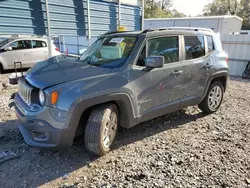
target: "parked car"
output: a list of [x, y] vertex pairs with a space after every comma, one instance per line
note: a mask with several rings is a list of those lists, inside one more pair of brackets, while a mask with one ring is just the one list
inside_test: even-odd
[[[32, 67], [35, 63], [48, 59], [48, 43], [46, 38], [38, 37], [12, 37], [14, 38], [10, 38], [0, 41], [0, 71], [10, 69], [14, 69], [14, 62], [21, 62], [23, 67], [26, 68]], [[52, 43], [52, 56], [60, 55], [59, 49]]]
[[198, 105], [202, 111], [209, 114], [217, 111], [222, 102], [229, 75], [227, 60], [227, 54], [222, 50], [220, 38], [211, 30], [199, 29], [188, 30], [184, 28], [172, 29], [167, 28], [134, 32], [117, 32], [104, 34], [90, 47], [84, 52], [81, 58], [77, 59], [62, 56], [58, 56], [37, 64], [28, 72], [26, 78], [19, 81], [19, 90], [15, 97], [15, 109], [19, 122], [19, 128], [27, 144], [39, 147], [67, 147], [71, 145], [75, 136], [79, 133], [84, 134], [85, 145], [88, 150], [98, 155], [103, 155], [110, 151], [115, 138], [118, 126], [129, 128], [137, 124], [192, 105]]

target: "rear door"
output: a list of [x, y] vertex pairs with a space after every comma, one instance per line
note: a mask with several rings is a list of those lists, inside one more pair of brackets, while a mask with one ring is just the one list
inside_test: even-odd
[[32, 45], [33, 49], [32, 50], [32, 54], [33, 60], [31, 66], [34, 66], [35, 64], [35, 63], [48, 59], [48, 51], [47, 42], [43, 40], [32, 40]]
[[14, 41], [10, 44], [7, 46], [12, 48], [13, 49], [9, 51], [5, 51], [5, 52], [1, 54], [2, 59], [3, 58], [7, 65], [9, 69], [15, 68], [14, 67], [14, 62], [22, 62], [23, 67], [31, 67], [29, 66], [32, 61], [32, 50], [31, 41], [29, 40], [17, 40], [15, 41]]
[[[180, 105], [180, 100], [182, 96], [181, 91], [183, 80], [184, 67], [182, 65], [179, 61], [180, 48], [179, 50], [180, 43], [179, 36], [166, 36], [162, 37], [151, 38], [147, 42], [147, 46], [145, 46], [137, 63], [133, 68], [131, 73], [133, 81], [131, 83], [135, 89], [136, 98], [139, 109], [139, 114], [148, 114], [155, 113], [158, 109], [164, 108], [165, 112], [169, 112], [174, 111], [179, 109]], [[150, 71], [145, 69], [145, 65], [143, 59], [146, 55], [147, 57], [154, 56], [162, 56], [166, 59], [163, 68], [154, 69]], [[156, 116], [162, 114], [155, 114]], [[151, 118], [151, 115], [147, 116]]]
[[185, 65], [184, 86], [183, 90], [185, 94], [182, 99], [181, 102], [181, 107], [185, 107], [189, 105], [194, 105], [199, 103], [204, 92], [205, 88], [205, 84], [206, 84], [209, 77], [211, 68], [213, 64], [210, 57], [213, 52], [214, 49], [213, 44], [208, 48], [206, 36], [202, 35], [194, 35], [190, 36], [183, 36], [185, 62], [184, 60], [183, 65]]

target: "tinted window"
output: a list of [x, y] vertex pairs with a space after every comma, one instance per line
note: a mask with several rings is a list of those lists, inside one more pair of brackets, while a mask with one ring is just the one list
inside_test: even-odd
[[205, 50], [204, 37], [202, 36], [186, 36], [184, 37], [185, 41], [185, 46], [186, 56], [186, 60], [198, 58], [204, 56], [205, 56]]
[[148, 57], [153, 56], [163, 56], [165, 59], [165, 64], [169, 63], [178, 62], [179, 60], [179, 42], [178, 37], [168, 37], [164, 38], [160, 38], [152, 39], [148, 41]]
[[45, 41], [43, 41], [33, 40], [32, 43], [33, 48], [38, 48], [47, 47], [47, 45]]
[[31, 48], [31, 41], [27, 40], [22, 40], [20, 41], [16, 41], [10, 44], [9, 46], [12, 47], [12, 50], [16, 50], [29, 49]]
[[214, 49], [214, 45], [212, 36], [205, 36], [207, 37], [208, 51], [209, 52], [213, 51]]

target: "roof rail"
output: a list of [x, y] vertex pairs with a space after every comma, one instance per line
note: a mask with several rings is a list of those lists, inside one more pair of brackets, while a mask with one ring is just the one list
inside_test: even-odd
[[22, 38], [27, 37], [34, 37], [41, 38], [48, 37], [46, 35], [42, 35], [28, 34], [12, 34], [7, 36], [12, 37], [21, 37], [19, 38], [24, 37]]
[[202, 31], [213, 32], [213, 30], [212, 29], [204, 28], [189, 27], [167, 27], [168, 30], [189, 30], [198, 31]]
[[104, 35], [113, 34], [118, 33], [122, 33], [127, 32], [129, 31], [110, 31], [103, 34]]
[[204, 28], [187, 27], [186, 27], [167, 27], [163, 28], [159, 28], [151, 29], [147, 29], [141, 32], [144, 33], [155, 31], [159, 31], [174, 30], [180, 30], [195, 31], [202, 31], [213, 32], [213, 31], [212, 29]]

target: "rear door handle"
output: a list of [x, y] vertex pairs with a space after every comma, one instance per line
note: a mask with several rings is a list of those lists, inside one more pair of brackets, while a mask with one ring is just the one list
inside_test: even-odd
[[212, 65], [208, 63], [202, 67], [205, 69], [209, 69], [214, 65]]
[[183, 72], [183, 71], [176, 70], [170, 74], [173, 76], [178, 76], [184, 73]]
[[27, 56], [29, 56], [29, 53], [25, 53], [24, 55]]

